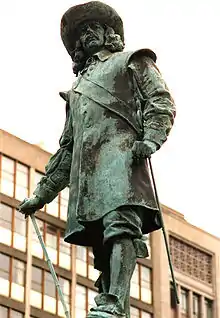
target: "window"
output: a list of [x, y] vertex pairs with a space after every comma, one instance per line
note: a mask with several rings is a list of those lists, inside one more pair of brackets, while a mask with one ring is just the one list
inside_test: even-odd
[[0, 242], [9, 246], [12, 246], [20, 250], [25, 251], [26, 249], [26, 220], [25, 220], [23, 215], [11, 207], [6, 205], [2, 203], [0, 203], [0, 229], [1, 233], [0, 238]]
[[152, 318], [152, 315], [150, 313], [143, 311], [142, 311], [135, 307], [131, 306], [130, 309], [130, 317], [133, 318]]
[[0, 292], [1, 294], [7, 297], [11, 297], [12, 298], [22, 302], [24, 301], [24, 297], [25, 275], [25, 264], [22, 262], [16, 259], [11, 258], [8, 256], [4, 254], [0, 253], [0, 287], [1, 285]]
[[14, 165], [14, 160], [4, 156], [2, 156], [1, 179], [1, 192], [9, 196], [13, 197], [14, 195], [14, 174], [15, 170]]
[[[32, 275], [31, 296], [30, 301], [31, 305], [40, 309], [44, 309], [44, 310], [61, 317], [65, 317], [65, 314], [63, 310], [62, 304], [59, 298], [51, 273], [43, 270], [37, 267], [32, 266]], [[62, 289], [67, 306], [70, 308], [70, 281], [64, 278], [58, 277], [60, 284], [61, 289]]]
[[76, 286], [75, 303], [75, 317], [80, 318], [85, 318], [87, 312], [86, 303], [86, 294], [87, 290], [86, 287], [82, 286], [78, 284]]
[[17, 162], [16, 161], [5, 156], [2, 156], [1, 177], [1, 192], [9, 196], [14, 197], [19, 200], [22, 201], [24, 198], [28, 196], [29, 182], [29, 168], [26, 166]]
[[24, 251], [26, 250], [26, 220], [24, 217], [24, 215], [15, 210], [14, 211], [14, 229], [13, 233], [14, 237], [13, 242], [13, 246], [18, 249]]
[[205, 301], [205, 316], [203, 317], [207, 318], [211, 318], [215, 317], [213, 315], [213, 301], [206, 298]]
[[194, 293], [193, 296], [193, 318], [199, 318], [200, 316], [200, 296]]
[[139, 264], [136, 264], [135, 269], [132, 276], [131, 283], [131, 287], [130, 296], [131, 296], [138, 299], [140, 298], [139, 281]]
[[64, 268], [68, 270], [72, 269], [71, 268], [71, 244], [68, 243], [64, 241], [64, 232], [62, 231], [60, 231], [59, 244], [59, 266]]
[[13, 209], [10, 207], [4, 204], [0, 203], [0, 234], [1, 232], [0, 238], [0, 242], [7, 245], [11, 246], [12, 242], [12, 225]]
[[[43, 251], [41, 245], [39, 241], [39, 239], [33, 226], [32, 229], [33, 233], [32, 238], [32, 255], [34, 256], [42, 259], [43, 257]], [[42, 236], [43, 236], [44, 230], [44, 222], [40, 220], [37, 219], [37, 223]]]
[[47, 272], [44, 272], [44, 310], [50, 312], [54, 314], [56, 314], [56, 289], [51, 273]]
[[3, 318], [8, 318], [8, 309], [5, 307], [0, 305], [0, 317]]
[[[60, 277], [59, 280], [60, 286], [62, 291], [64, 295], [64, 297], [68, 310], [70, 310], [70, 282], [66, 279]], [[62, 317], [65, 317], [65, 314], [62, 303], [61, 302], [59, 298], [58, 303], [58, 315]]]
[[152, 295], [151, 272], [150, 268], [140, 265], [139, 264], [140, 268], [140, 273], [141, 291], [141, 300], [147, 303], [151, 304], [152, 302]]
[[87, 248], [82, 246], [76, 246], [76, 270], [77, 274], [79, 274], [83, 276], [87, 277]]
[[42, 286], [43, 288], [42, 279], [42, 270], [38, 268], [33, 266], [32, 269], [32, 280], [31, 285], [30, 302], [32, 306], [42, 309]]
[[96, 305], [95, 300], [95, 298], [98, 294], [97, 292], [90, 289], [88, 289], [88, 311], [93, 307], [97, 306]]
[[23, 314], [19, 312], [6, 307], [0, 305], [0, 317], [3, 318], [24, 318], [24, 315]]
[[16, 163], [16, 180], [15, 195], [16, 199], [20, 200], [20, 201], [24, 200], [25, 197], [28, 197], [28, 195], [29, 171], [28, 167], [19, 163]]
[[19, 301], [23, 302], [24, 300], [24, 295], [25, 277], [25, 264], [19, 260], [13, 259], [12, 262], [12, 276], [11, 293], [11, 297]]
[[46, 208], [46, 212], [49, 214], [53, 215], [54, 217], [58, 217], [59, 215], [59, 197], [58, 195], [55, 199], [54, 197], [54, 200], [48, 204], [47, 204]]
[[[71, 268], [71, 244], [64, 242], [64, 234], [63, 230], [57, 228], [52, 225], [37, 219], [38, 226], [46, 246], [50, 258], [53, 263], [68, 270], [72, 269]], [[36, 257], [41, 258], [46, 257], [43, 255], [43, 251], [36, 233], [33, 227], [32, 250], [32, 255]]]
[[139, 310], [138, 308], [134, 307], [131, 306], [130, 309], [130, 316], [133, 318], [139, 318], [140, 317]]
[[0, 253], [0, 287], [1, 285], [0, 292], [1, 294], [7, 297], [9, 297], [10, 281], [10, 257], [4, 254]]
[[94, 268], [94, 256], [92, 250], [89, 248], [88, 248], [81, 246], [76, 246], [76, 273], [80, 275], [88, 278], [94, 281], [95, 281], [98, 279], [99, 275], [99, 271]]
[[76, 285], [75, 312], [75, 317], [80, 318], [85, 318], [85, 317], [88, 312], [92, 307], [96, 306], [95, 303], [94, 299], [98, 294], [97, 292], [86, 287], [78, 284]]
[[131, 280], [131, 290], [130, 295], [135, 298], [140, 299], [145, 302], [151, 304], [152, 302], [152, 292], [151, 273], [151, 269], [137, 263]]
[[24, 318], [24, 315], [23, 314], [18, 312], [14, 310], [10, 310], [10, 314], [9, 317], [12, 318]]
[[181, 288], [181, 297], [180, 301], [181, 309], [181, 313], [186, 314], [188, 314], [189, 305], [188, 304], [188, 291], [185, 289]]
[[57, 228], [48, 224], [45, 224], [45, 242], [49, 256], [51, 260], [54, 264], [57, 264], [58, 260], [57, 259], [57, 238], [58, 240], [57, 233]]

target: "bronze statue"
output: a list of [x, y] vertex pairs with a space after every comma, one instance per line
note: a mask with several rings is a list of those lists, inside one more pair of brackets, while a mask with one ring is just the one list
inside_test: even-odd
[[73, 62], [73, 71], [78, 78], [69, 91], [59, 93], [66, 102], [66, 120], [64, 130], [60, 140], [60, 149], [51, 158], [46, 168], [46, 173], [34, 192], [35, 196], [21, 203], [20, 209], [26, 216], [36, 211], [53, 200], [62, 189], [69, 185], [70, 190], [66, 233], [64, 240], [72, 244], [87, 246], [92, 246], [95, 260], [95, 266], [101, 273], [96, 285], [100, 291], [95, 300], [97, 306], [91, 309], [87, 317], [92, 318], [130, 317], [129, 307], [130, 282], [135, 266], [137, 257], [145, 258], [148, 254], [146, 245], [142, 238], [144, 234], [160, 229], [161, 225], [158, 210], [151, 183], [146, 159], [158, 150], [166, 140], [174, 122], [175, 112], [174, 102], [164, 81], [156, 65], [156, 54], [147, 48], [132, 52], [123, 52], [124, 46], [123, 22], [115, 10], [102, 2], [94, 1], [72, 7], [63, 15], [61, 22], [61, 34], [62, 40]]

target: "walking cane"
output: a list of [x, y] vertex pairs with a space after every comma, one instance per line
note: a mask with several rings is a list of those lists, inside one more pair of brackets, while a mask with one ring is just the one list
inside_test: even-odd
[[162, 212], [158, 196], [155, 180], [152, 165], [150, 156], [148, 159], [151, 175], [153, 183], [155, 196], [159, 211], [160, 218], [161, 224], [162, 229], [165, 243], [167, 253], [169, 264], [170, 269], [173, 283], [174, 291], [175, 295], [176, 303], [179, 304], [179, 300], [178, 296], [176, 283], [174, 275], [170, 253], [169, 248], [168, 242], [166, 234], [165, 227], [163, 219]]
[[42, 248], [46, 258], [47, 263], [49, 268], [59, 295], [61, 302], [62, 303], [66, 318], [70, 318], [70, 314], [67, 308], [67, 306], [65, 302], [64, 296], [62, 291], [56, 274], [52, 263], [50, 259], [43, 240], [42, 236], [38, 227], [36, 219], [34, 215], [35, 214], [30, 214], [31, 219], [36, 232]]

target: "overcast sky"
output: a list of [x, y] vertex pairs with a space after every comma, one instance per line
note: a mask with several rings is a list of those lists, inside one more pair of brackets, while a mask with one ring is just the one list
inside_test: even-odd
[[[164, 204], [184, 214], [188, 221], [220, 237], [219, 205], [220, 159], [219, 148], [220, 132], [220, 103], [219, 99], [220, 83], [220, 47], [219, 42], [220, 20], [220, 0], [138, 0], [134, 1], [116, 0], [104, 1], [116, 9], [124, 20], [126, 49], [131, 50], [147, 47], [155, 51], [158, 57], [158, 65], [174, 97], [177, 108], [177, 116], [173, 130], [167, 142], [158, 153], [152, 158], [160, 200]], [[44, 148], [54, 153], [58, 146], [58, 141], [65, 121], [65, 106], [57, 92], [69, 89], [74, 78], [71, 69], [71, 61], [62, 43], [59, 32], [61, 15], [71, 6], [85, 1], [55, 0], [0, 0], [0, 38], [1, 44], [0, 57], [0, 128], [10, 132], [31, 143], [44, 143]]]

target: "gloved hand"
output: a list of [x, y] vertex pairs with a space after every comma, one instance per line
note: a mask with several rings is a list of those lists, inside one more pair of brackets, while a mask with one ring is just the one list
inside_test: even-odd
[[37, 196], [34, 196], [34, 197], [26, 199], [25, 199], [20, 203], [18, 207], [18, 211], [22, 213], [23, 214], [25, 214], [25, 218], [29, 217], [27, 216], [29, 215], [36, 212], [37, 210], [42, 209], [45, 204], [41, 198]]
[[145, 141], [135, 141], [132, 148], [133, 158], [135, 161], [139, 161], [139, 160], [148, 158], [149, 157], [154, 153], [155, 153], [158, 148], [157, 144], [151, 141], [147, 140]]

